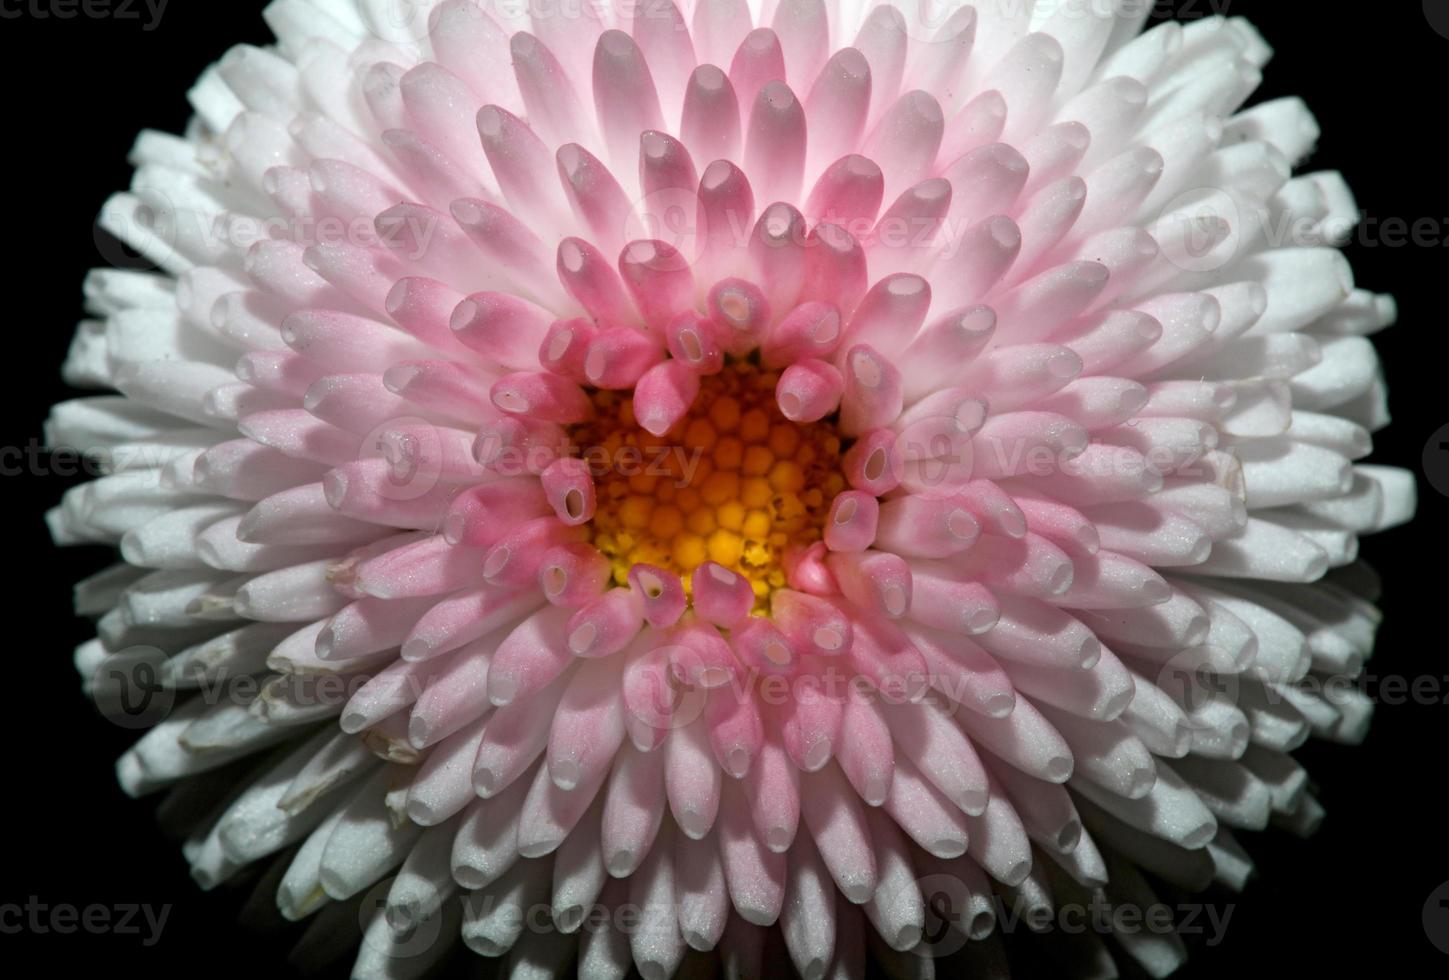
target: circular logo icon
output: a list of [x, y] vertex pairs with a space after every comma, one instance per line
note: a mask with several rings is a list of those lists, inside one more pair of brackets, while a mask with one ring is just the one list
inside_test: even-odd
[[396, 878], [387, 878], [373, 886], [365, 895], [357, 910], [363, 934], [362, 942], [371, 952], [393, 959], [407, 959], [421, 954], [432, 948], [441, 933], [443, 913], [441, 908], [426, 908], [416, 897], [390, 903], [389, 898]]
[[160, 264], [171, 256], [178, 238], [179, 213], [164, 193], [153, 188], [147, 188], [144, 197], [129, 193], [117, 194], [105, 202], [93, 228], [94, 241], [98, 252], [104, 262], [118, 268], [136, 268]]
[[1449, 955], [1449, 881], [1445, 881], [1431, 894], [1423, 907], [1422, 922], [1426, 935], [1432, 944], [1442, 953]]
[[976, 19], [974, 13], [962, 11], [962, 5], [956, 0], [900, 0], [892, 4], [883, 5], [890, 13], [872, 11], [872, 18], [880, 18], [874, 29], [880, 32], [894, 30], [904, 33], [915, 48], [925, 44], [951, 44], [962, 30], [973, 29]]
[[1206, 732], [1216, 730], [1214, 725], [1197, 720], [1199, 710], [1211, 703], [1224, 701], [1235, 706], [1239, 701], [1240, 679], [1237, 675], [1215, 673], [1204, 666], [1201, 653], [1193, 649], [1186, 649], [1173, 656], [1162, 665], [1154, 680], [1157, 686], [1172, 697], [1183, 707], [1189, 728]]
[[152, 727], [168, 715], [175, 702], [175, 690], [163, 683], [163, 669], [169, 657], [163, 651], [151, 646], [134, 646], [107, 657], [97, 667], [91, 679], [91, 690], [94, 703], [101, 715], [120, 727], [131, 729], [146, 729]]
[[1449, 496], [1449, 424], [1445, 424], [1438, 429], [1425, 445], [1422, 457], [1422, 469], [1431, 486], [1441, 494]]
[[708, 691], [682, 679], [672, 667], [675, 651], [679, 650], [682, 659], [687, 659], [693, 652], [667, 645], [651, 654], [649, 664], [640, 668], [648, 677], [651, 693], [647, 701], [630, 704], [629, 711], [636, 721], [659, 732], [665, 732], [687, 726], [701, 716], [709, 697]]
[[1449, 0], [1423, 0], [1423, 7], [1425, 16], [1432, 28], [1443, 37], [1449, 38]]
[[974, 458], [972, 430], [962, 424], [957, 416], [937, 415], [915, 420], [902, 427], [895, 442], [895, 456], [902, 463], [898, 478], [910, 488], [919, 492], [948, 491], [965, 485], [972, 477]]
[[910, 952], [924, 958], [942, 958], [952, 955], [965, 945], [970, 930], [969, 891], [964, 881], [954, 875], [940, 873], [922, 876], [916, 882], [924, 902], [925, 914], [921, 940]]
[[1236, 200], [1222, 189], [1203, 187], [1184, 192], [1176, 196], [1161, 209], [1155, 225], [1151, 229], [1154, 237], [1162, 247], [1162, 257], [1176, 267], [1187, 272], [1212, 272], [1221, 269], [1237, 257], [1243, 238], [1242, 213]]
[[[682, 188], [668, 188], [648, 194], [636, 201], [626, 218], [625, 240], [631, 242], [662, 242], [674, 251], [659, 249], [657, 254], [644, 260], [658, 271], [675, 271], [693, 266], [703, 256], [707, 241], [699, 222], [699, 195], [693, 191]], [[719, 234], [727, 229], [714, 229]]]
[[[386, 477], [379, 483], [378, 492], [386, 499], [397, 502], [411, 501], [423, 496], [438, 486], [444, 467], [444, 457], [449, 448], [438, 428], [422, 418], [405, 417], [391, 420], [376, 427], [362, 440], [359, 449], [359, 459], [382, 459], [386, 464]], [[471, 451], [463, 447], [453, 447], [455, 452], [466, 453]]]
[[[359, 5], [360, 13], [366, 28], [374, 37], [386, 42], [405, 45], [415, 43], [426, 37], [429, 31], [431, 14], [437, 0], [364, 0]], [[464, 9], [473, 5], [458, 5]]]

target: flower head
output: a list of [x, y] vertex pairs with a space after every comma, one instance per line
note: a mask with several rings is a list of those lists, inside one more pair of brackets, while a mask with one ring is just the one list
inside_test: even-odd
[[[1271, 51], [1240, 19], [1144, 26], [1144, 3], [898, 5], [779, 0], [763, 13], [738, 0], [519, 9], [502, 4], [277, 1], [266, 11], [278, 44], [234, 49], [190, 91], [197, 118], [185, 137], [142, 134], [133, 189], [112, 199], [102, 221], [161, 271], [96, 271], [66, 373], [74, 383], [119, 391], [56, 406], [51, 440], [105, 450], [108, 474], [71, 492], [50, 517], [57, 541], [118, 543], [123, 562], [78, 589], [99, 636], [77, 653], [104, 701], [119, 664], [156, 672], [170, 708], [118, 763], [123, 786], [138, 796], [228, 765], [246, 778], [186, 846], [197, 881], [216, 886], [249, 862], [284, 853], [277, 903], [293, 920], [375, 889], [355, 976], [410, 976], [445, 953], [447, 935], [522, 969], [668, 977], [692, 948], [758, 967], [768, 926], [804, 977], [859, 974], [864, 957], [971, 955], [993, 933], [993, 893], [1033, 908], [1085, 898], [1150, 901], [1143, 870], [1178, 887], [1241, 886], [1252, 866], [1234, 833], [1274, 824], [1309, 832], [1322, 814], [1290, 752], [1311, 735], [1350, 743], [1364, 734], [1369, 705], [1353, 687], [1378, 623], [1357, 537], [1407, 518], [1414, 504], [1407, 474], [1360, 462], [1387, 415], [1369, 334], [1393, 320], [1392, 301], [1357, 289], [1336, 246], [1355, 208], [1337, 173], [1290, 174], [1317, 136], [1312, 116], [1293, 98], [1244, 109]], [[1177, 941], [1121, 933], [1119, 951], [1159, 976], [1182, 960]], [[637, 921], [583, 928], [627, 906]]]

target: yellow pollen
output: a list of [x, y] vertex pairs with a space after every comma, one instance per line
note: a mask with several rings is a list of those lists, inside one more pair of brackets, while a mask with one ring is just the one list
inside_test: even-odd
[[610, 560], [615, 583], [625, 585], [630, 570], [637, 562], [656, 565], [679, 573], [688, 592], [693, 571], [709, 559], [746, 577], [756, 597], [756, 612], [766, 612], [772, 592], [787, 585], [782, 561], [788, 549], [818, 541], [833, 498], [846, 487], [840, 468], [841, 441], [831, 421], [800, 425], [787, 421], [776, 407], [774, 391], [779, 375], [748, 361], [732, 361], [718, 374], [701, 379], [700, 392], [689, 412], [665, 436], [655, 437], [636, 424], [628, 392], [594, 391], [595, 420], [575, 427], [570, 436], [595, 475], [598, 506], [589, 527], [592, 543]]

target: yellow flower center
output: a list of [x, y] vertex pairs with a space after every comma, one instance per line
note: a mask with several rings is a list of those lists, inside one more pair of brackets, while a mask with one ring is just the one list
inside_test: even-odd
[[720, 373], [702, 378], [700, 392], [686, 416], [660, 437], [636, 424], [629, 392], [594, 391], [595, 420], [576, 426], [570, 436], [593, 472], [597, 491], [597, 512], [589, 526], [592, 543], [611, 561], [615, 583], [624, 584], [634, 563], [651, 564], [678, 572], [688, 593], [693, 571], [709, 559], [749, 579], [760, 611], [766, 611], [771, 593], [787, 583], [782, 561], [788, 548], [817, 542], [833, 497], [846, 487], [840, 467], [841, 441], [831, 420], [807, 424], [792, 423], [778, 411], [774, 391], [780, 375], [748, 361], [731, 361]]

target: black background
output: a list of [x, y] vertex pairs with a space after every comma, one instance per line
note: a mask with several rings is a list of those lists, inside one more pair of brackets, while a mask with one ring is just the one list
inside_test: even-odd
[[[159, 942], [147, 949], [138, 935], [0, 934], [0, 967], [30, 977], [56, 969], [81, 975], [112, 971], [158, 977], [286, 976], [284, 939], [251, 934], [233, 923], [242, 893], [202, 894], [191, 882], [178, 848], [155, 828], [149, 804], [127, 801], [114, 783], [113, 761], [134, 736], [98, 718], [80, 693], [70, 651], [90, 634], [70, 613], [70, 583], [108, 562], [100, 548], [56, 552], [50, 545], [40, 516], [74, 480], [50, 473], [7, 473], [1, 481], [0, 662], [0, 902], [114, 906], [137, 903], [173, 906]], [[81, 311], [80, 282], [87, 269], [104, 261], [92, 222], [106, 196], [130, 180], [125, 156], [138, 128], [181, 131], [189, 115], [183, 94], [200, 71], [234, 43], [268, 41], [257, 1], [171, 0], [155, 31], [141, 19], [0, 17], [0, 331], [0, 447], [36, 444], [48, 404], [67, 395], [56, 371]], [[1236, 902], [1223, 945], [1196, 951], [1182, 978], [1258, 975], [1268, 969], [1337, 977], [1384, 971], [1391, 976], [1445, 975], [1449, 959], [1428, 943], [1422, 918], [1425, 901], [1449, 876], [1443, 778], [1449, 704], [1381, 704], [1368, 743], [1358, 750], [1311, 746], [1301, 751], [1330, 814], [1318, 836], [1307, 843], [1277, 832], [1249, 839], [1262, 874]], [[1325, 128], [1313, 165], [1343, 170], [1366, 214], [1378, 221], [1431, 219], [1436, 237], [1449, 238], [1449, 194], [1445, 193], [1443, 92], [1449, 40], [1435, 31], [1418, 3], [1330, 4], [1230, 0], [1227, 12], [1252, 19], [1277, 50], [1260, 97], [1300, 93]], [[1398, 421], [1376, 437], [1376, 460], [1410, 467], [1421, 474], [1421, 511], [1416, 524], [1366, 541], [1362, 553], [1384, 575], [1386, 619], [1372, 673], [1431, 678], [1441, 692], [1449, 686], [1443, 622], [1447, 501], [1422, 480], [1421, 451], [1448, 416], [1445, 326], [1449, 249], [1400, 244], [1370, 233], [1348, 250], [1359, 285], [1398, 294], [1401, 323], [1378, 338]], [[1179, 0], [1174, 9], [1189, 18], [1209, 12], [1210, 0]], [[0, 12], [18, 11], [31, 0], [0, 0]]]

